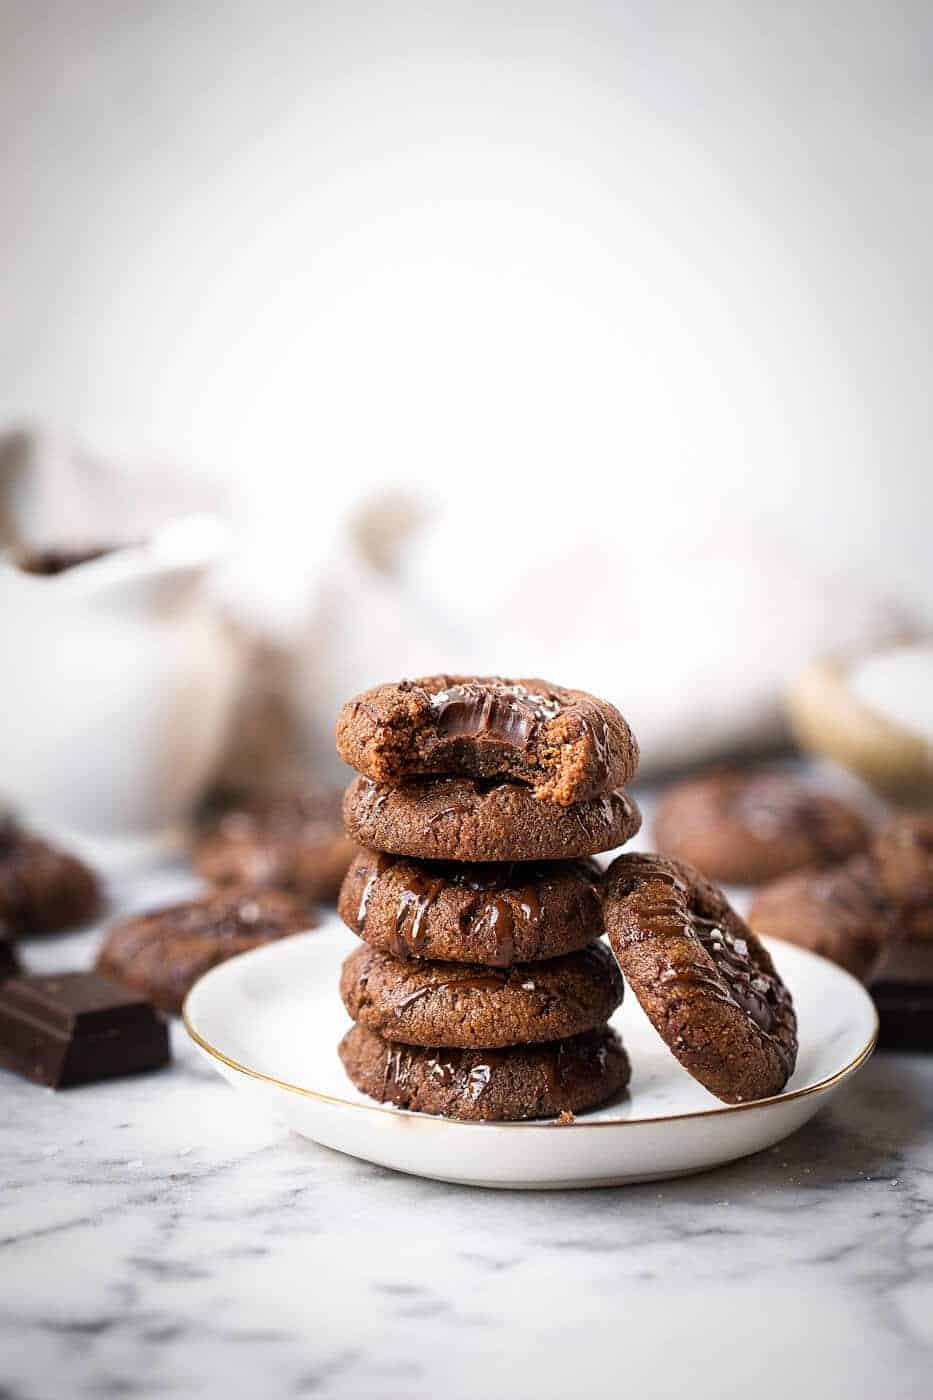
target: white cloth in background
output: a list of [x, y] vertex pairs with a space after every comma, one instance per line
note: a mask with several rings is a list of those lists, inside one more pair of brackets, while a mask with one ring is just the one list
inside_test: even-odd
[[202, 511], [226, 512], [225, 493], [215, 484], [179, 467], [119, 457], [89, 449], [60, 431], [24, 428], [0, 433], [0, 548], [18, 547], [45, 548], [71, 543], [112, 545], [133, 542], [175, 517]]
[[240, 730], [224, 768], [236, 786], [261, 786], [303, 764], [322, 774], [339, 771], [333, 749], [333, 717], [347, 695], [384, 679], [448, 670], [541, 675], [610, 697], [627, 716], [639, 738], [646, 774], [774, 745], [784, 737], [780, 699], [786, 682], [815, 654], [873, 643], [918, 621], [854, 571], [850, 575], [722, 508], [721, 519], [687, 522], [670, 513], [634, 523], [600, 520], [598, 510], [574, 510], [572, 502], [539, 503], [519, 517], [488, 502], [457, 503], [419, 521], [417, 504], [397, 495], [371, 500], [354, 516], [310, 523], [279, 510], [259, 517], [183, 471], [111, 461], [56, 436], [17, 434], [0, 440], [0, 543], [120, 542], [194, 508], [224, 511], [234, 526], [234, 552], [216, 585], [222, 604], [253, 641], [252, 660], [244, 669]]
[[411, 536], [395, 578], [376, 578], [363, 560], [346, 560], [328, 576], [326, 599], [320, 605], [307, 689], [314, 713], [331, 714], [344, 696], [365, 685], [399, 674], [415, 675], [440, 669], [542, 675], [610, 697], [628, 717], [641, 745], [643, 773], [662, 771], [734, 753], [767, 749], [786, 739], [781, 700], [786, 683], [815, 655], [875, 642], [910, 627], [908, 612], [879, 596], [857, 576], [842, 575], [766, 532], [734, 529], [723, 519], [716, 528], [653, 520], [645, 528], [614, 531], [592, 517], [576, 523], [556, 512], [550, 529], [497, 527], [494, 511], [473, 518], [458, 507]]

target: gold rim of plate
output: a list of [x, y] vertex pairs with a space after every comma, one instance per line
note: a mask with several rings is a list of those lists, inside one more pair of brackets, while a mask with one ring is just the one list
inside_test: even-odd
[[[460, 1128], [502, 1128], [521, 1129], [552, 1127], [557, 1118], [499, 1122], [467, 1121], [374, 1103], [361, 1103], [292, 1083], [245, 1065], [222, 1052], [195, 1029], [188, 1011], [189, 994], [182, 1009], [183, 1025], [191, 1040], [210, 1057], [251, 1079], [330, 1105], [397, 1118], [404, 1117]], [[734, 1104], [720, 1104], [690, 1112], [637, 1118], [630, 1117], [589, 1121], [578, 1119], [572, 1124], [561, 1125], [562, 1129], [591, 1129], [633, 1127], [737, 1113], [778, 1104], [790, 1103], [834, 1087], [859, 1069], [873, 1053], [877, 1043], [880, 1026], [877, 1010], [872, 1003], [874, 1025], [869, 1039], [852, 1060], [831, 1075], [813, 1084], [765, 1098]]]

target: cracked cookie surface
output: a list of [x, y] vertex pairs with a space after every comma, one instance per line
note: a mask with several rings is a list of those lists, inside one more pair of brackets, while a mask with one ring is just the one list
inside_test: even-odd
[[473, 1050], [399, 1045], [358, 1024], [345, 1035], [338, 1049], [348, 1076], [358, 1089], [376, 1100], [406, 1109], [470, 1121], [515, 1121], [581, 1113], [615, 1097], [627, 1086], [630, 1075], [629, 1059], [616, 1033], [606, 1026], [556, 1042], [494, 1050]]
[[624, 790], [567, 807], [538, 801], [527, 787], [517, 783], [462, 778], [420, 779], [398, 784], [378, 783], [360, 775], [347, 788], [343, 809], [346, 829], [351, 838], [367, 848], [424, 859], [478, 862], [559, 860], [591, 855], [620, 846], [638, 831], [642, 817], [634, 800]]
[[351, 1018], [390, 1041], [420, 1045], [442, 1045], [464, 1048], [492, 1048], [554, 1040], [592, 1029], [608, 1020], [623, 999], [623, 981], [607, 946], [597, 942], [583, 950], [547, 961], [504, 968], [458, 963], [400, 961], [363, 944], [344, 961], [340, 985], [341, 995]]
[[605, 916], [610, 943], [629, 985], [651, 1021], [681, 1064], [705, 1087], [726, 1103], [738, 1103], [779, 1094], [793, 1072], [797, 1050], [796, 1021], [790, 994], [777, 973], [768, 952], [720, 892], [690, 866], [657, 856], [636, 854], [619, 856], [606, 873]]
[[563, 862], [479, 864], [423, 861], [371, 851], [361, 851], [350, 866], [339, 896], [338, 911], [349, 928], [370, 945], [397, 958], [424, 958], [502, 966], [554, 957], [580, 949], [599, 936], [603, 929], [599, 868], [589, 859]]

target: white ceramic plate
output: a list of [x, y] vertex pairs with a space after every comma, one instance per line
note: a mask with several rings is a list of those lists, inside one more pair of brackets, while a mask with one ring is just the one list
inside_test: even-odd
[[723, 1106], [677, 1064], [630, 994], [612, 1022], [621, 1033], [633, 1064], [629, 1095], [564, 1127], [547, 1122], [508, 1124], [463, 1123], [379, 1105], [357, 1092], [347, 1079], [335, 1049], [348, 1024], [337, 990], [340, 962], [357, 942], [336, 919], [315, 932], [290, 938], [229, 961], [207, 974], [190, 992], [183, 1014], [188, 1032], [221, 1075], [296, 1132], [336, 1150], [398, 1170], [446, 1181], [502, 1188], [562, 1188], [635, 1182], [696, 1172], [760, 1151], [782, 1140], [810, 1118], [842, 1082], [867, 1060], [875, 1044], [877, 1020], [872, 1000], [851, 976], [823, 959], [782, 941], [765, 940], [795, 999], [801, 1046], [796, 1074], [782, 1095], [743, 1106]]

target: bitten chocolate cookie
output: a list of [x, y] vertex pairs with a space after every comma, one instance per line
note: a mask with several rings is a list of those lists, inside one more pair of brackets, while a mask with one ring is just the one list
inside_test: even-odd
[[620, 855], [607, 872], [606, 921], [610, 942], [628, 982], [651, 1021], [682, 1065], [708, 1090], [727, 1103], [739, 1103], [780, 1093], [793, 1071], [797, 1054], [796, 1020], [790, 996], [765, 949], [719, 891], [688, 866], [659, 856]]
[[100, 907], [100, 889], [96, 875], [80, 860], [26, 832], [11, 820], [0, 818], [0, 919], [14, 937], [53, 933], [70, 929], [91, 919]]
[[773, 771], [715, 771], [677, 784], [661, 800], [654, 823], [654, 840], [660, 853], [689, 863], [713, 880], [736, 884], [756, 884], [804, 866], [833, 864], [867, 847], [871, 833], [858, 813], [836, 799], [807, 787], [790, 774]]
[[187, 994], [197, 979], [215, 965], [269, 942], [309, 929], [315, 922], [301, 898], [283, 891], [230, 889], [216, 892], [206, 898], [149, 912], [125, 920], [112, 928], [98, 956], [97, 970], [142, 994], [163, 1010], [179, 1012]]
[[881, 888], [877, 867], [868, 856], [856, 856], [847, 862], [823, 871], [800, 871], [780, 878], [758, 892], [748, 916], [749, 925], [758, 933], [782, 938], [819, 954], [840, 965], [862, 981], [869, 982], [881, 964], [892, 941], [898, 936], [898, 925], [894, 909]]
[[443, 1045], [466, 1048], [490, 1048], [559, 1039], [592, 1029], [608, 1020], [623, 998], [623, 981], [606, 946], [595, 943], [586, 949], [541, 963], [517, 965], [507, 969], [460, 963], [400, 961], [365, 945], [353, 951], [344, 963], [339, 987], [350, 1017], [391, 1041], [419, 1045]]
[[506, 778], [533, 786], [536, 798], [565, 806], [613, 792], [632, 778], [638, 766], [638, 746], [625, 720], [613, 706], [582, 691], [564, 689], [542, 680], [443, 675], [378, 686], [347, 702], [337, 720], [337, 748], [342, 758], [363, 774], [381, 783], [428, 775]]
[[334, 901], [356, 848], [343, 832], [340, 792], [311, 791], [260, 801], [227, 810], [205, 829], [194, 847], [193, 860], [196, 869], [208, 882], [219, 885], [275, 886], [301, 894], [311, 901]]
[[475, 865], [467, 863], [424, 862], [362, 850], [352, 864], [340, 892], [338, 910], [346, 925], [373, 947], [401, 959], [410, 957], [501, 966], [550, 958], [583, 948], [603, 932], [599, 868], [591, 861]]
[[623, 1090], [631, 1077], [628, 1058], [617, 1035], [606, 1026], [561, 1041], [495, 1050], [474, 1050], [416, 1047], [394, 1044], [358, 1024], [345, 1035], [338, 1050], [349, 1077], [360, 1090], [380, 1102], [390, 1102], [402, 1108], [469, 1121], [510, 1121], [558, 1116], [562, 1112], [579, 1113], [605, 1102]]
[[891, 820], [877, 836], [873, 849], [881, 885], [888, 898], [896, 905], [900, 922], [908, 938], [933, 940], [933, 812], [903, 812]]
[[567, 807], [538, 801], [528, 788], [516, 783], [487, 782], [468, 778], [413, 780], [400, 784], [379, 784], [360, 776], [347, 787], [343, 810], [347, 833], [365, 847], [418, 858], [476, 862], [561, 860], [590, 855], [622, 845], [639, 830], [641, 816], [634, 799], [622, 791]]

